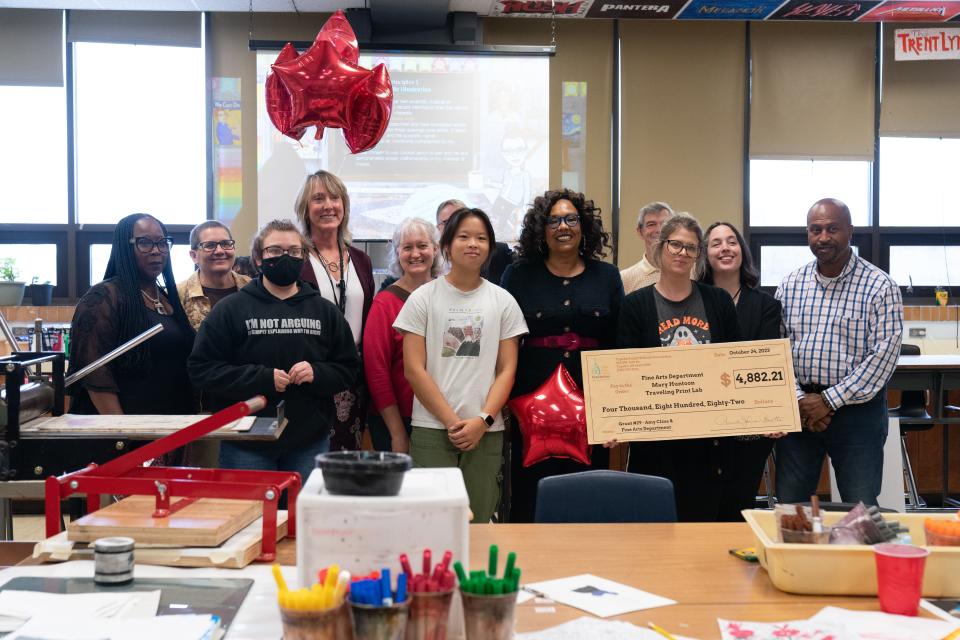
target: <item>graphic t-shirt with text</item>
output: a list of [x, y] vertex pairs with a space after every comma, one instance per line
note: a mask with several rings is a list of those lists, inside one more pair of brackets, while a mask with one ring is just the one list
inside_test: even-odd
[[661, 346], [680, 346], [702, 344], [709, 344], [711, 340], [710, 326], [706, 316], [703, 300], [698, 289], [694, 287], [691, 295], [683, 300], [675, 302], [665, 298], [654, 288], [658, 319], [658, 329]]

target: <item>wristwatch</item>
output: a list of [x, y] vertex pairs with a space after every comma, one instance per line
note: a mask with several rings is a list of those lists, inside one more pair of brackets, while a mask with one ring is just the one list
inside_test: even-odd
[[489, 413], [482, 412], [478, 414], [486, 424], [489, 427], [493, 426], [495, 422], [495, 418]]

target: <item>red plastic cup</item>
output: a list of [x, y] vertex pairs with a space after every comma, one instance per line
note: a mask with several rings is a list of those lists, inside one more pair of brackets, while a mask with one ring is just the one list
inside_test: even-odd
[[878, 594], [881, 610], [890, 614], [917, 616], [921, 594], [925, 562], [930, 550], [911, 545], [887, 543], [874, 545], [878, 585]]

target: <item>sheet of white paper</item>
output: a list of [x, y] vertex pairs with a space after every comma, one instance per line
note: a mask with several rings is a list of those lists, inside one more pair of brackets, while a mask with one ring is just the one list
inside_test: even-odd
[[588, 612], [599, 617], [609, 617], [635, 611], [675, 604], [675, 601], [628, 586], [589, 574], [575, 576], [530, 584], [527, 587], [559, 602]]
[[[591, 640], [663, 640], [663, 636], [649, 629], [642, 628], [623, 621], [607, 621], [589, 617], [582, 617], [554, 627], [535, 632], [519, 633], [515, 635], [515, 640], [581, 640], [589, 638]], [[683, 636], [673, 634], [677, 640], [694, 640]]]
[[[277, 592], [270, 564], [253, 564], [243, 569], [200, 569], [137, 565], [134, 570], [135, 580], [139, 578], [206, 578], [233, 579], [247, 578], [255, 581], [229, 629], [226, 640], [279, 640], [282, 636], [282, 626], [277, 605]], [[11, 567], [0, 572], [0, 585], [15, 577], [26, 576], [81, 577], [89, 578], [94, 572], [93, 561], [82, 560], [55, 564]], [[288, 584], [292, 587], [298, 583], [296, 566], [282, 566], [281, 570]]]
[[941, 640], [960, 626], [960, 622], [955, 623], [927, 618], [900, 616], [876, 612], [848, 610], [835, 607], [826, 607], [813, 616], [810, 620], [819, 622], [844, 625], [849, 630], [855, 633], [860, 640]]
[[77, 616], [102, 618], [117, 617], [148, 617], [156, 615], [161, 594], [160, 590], [143, 592], [62, 594], [31, 591], [5, 590], [0, 592], [0, 631], [11, 631], [21, 627], [26, 620], [46, 616], [69, 617]]
[[518, 591], [517, 600], [517, 604], [522, 604], [534, 598], [536, 596], [522, 588]]
[[200, 640], [211, 628], [213, 621], [211, 615], [185, 615], [181, 616], [163, 616], [151, 618], [98, 618], [88, 617], [71, 619], [62, 617], [38, 618], [32, 619], [12, 635], [8, 636], [7, 640]]

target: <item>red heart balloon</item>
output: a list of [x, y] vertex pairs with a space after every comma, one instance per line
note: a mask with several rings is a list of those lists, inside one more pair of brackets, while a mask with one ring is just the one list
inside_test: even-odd
[[561, 363], [541, 386], [531, 393], [519, 396], [509, 402], [509, 407], [519, 422], [523, 443], [523, 466], [527, 467], [552, 457], [572, 459], [586, 465], [590, 463], [590, 447], [587, 440], [584, 399], [574, 380]]
[[358, 66], [359, 50], [355, 34], [341, 11], [337, 11], [324, 25], [311, 47], [300, 56], [288, 42], [272, 66], [266, 82], [267, 110], [272, 122], [284, 134], [299, 141], [307, 127], [317, 126], [316, 138], [321, 139], [325, 128], [340, 128], [352, 153], [359, 153], [375, 146], [385, 133], [392, 110], [392, 87], [387, 69], [381, 64], [371, 71]]

